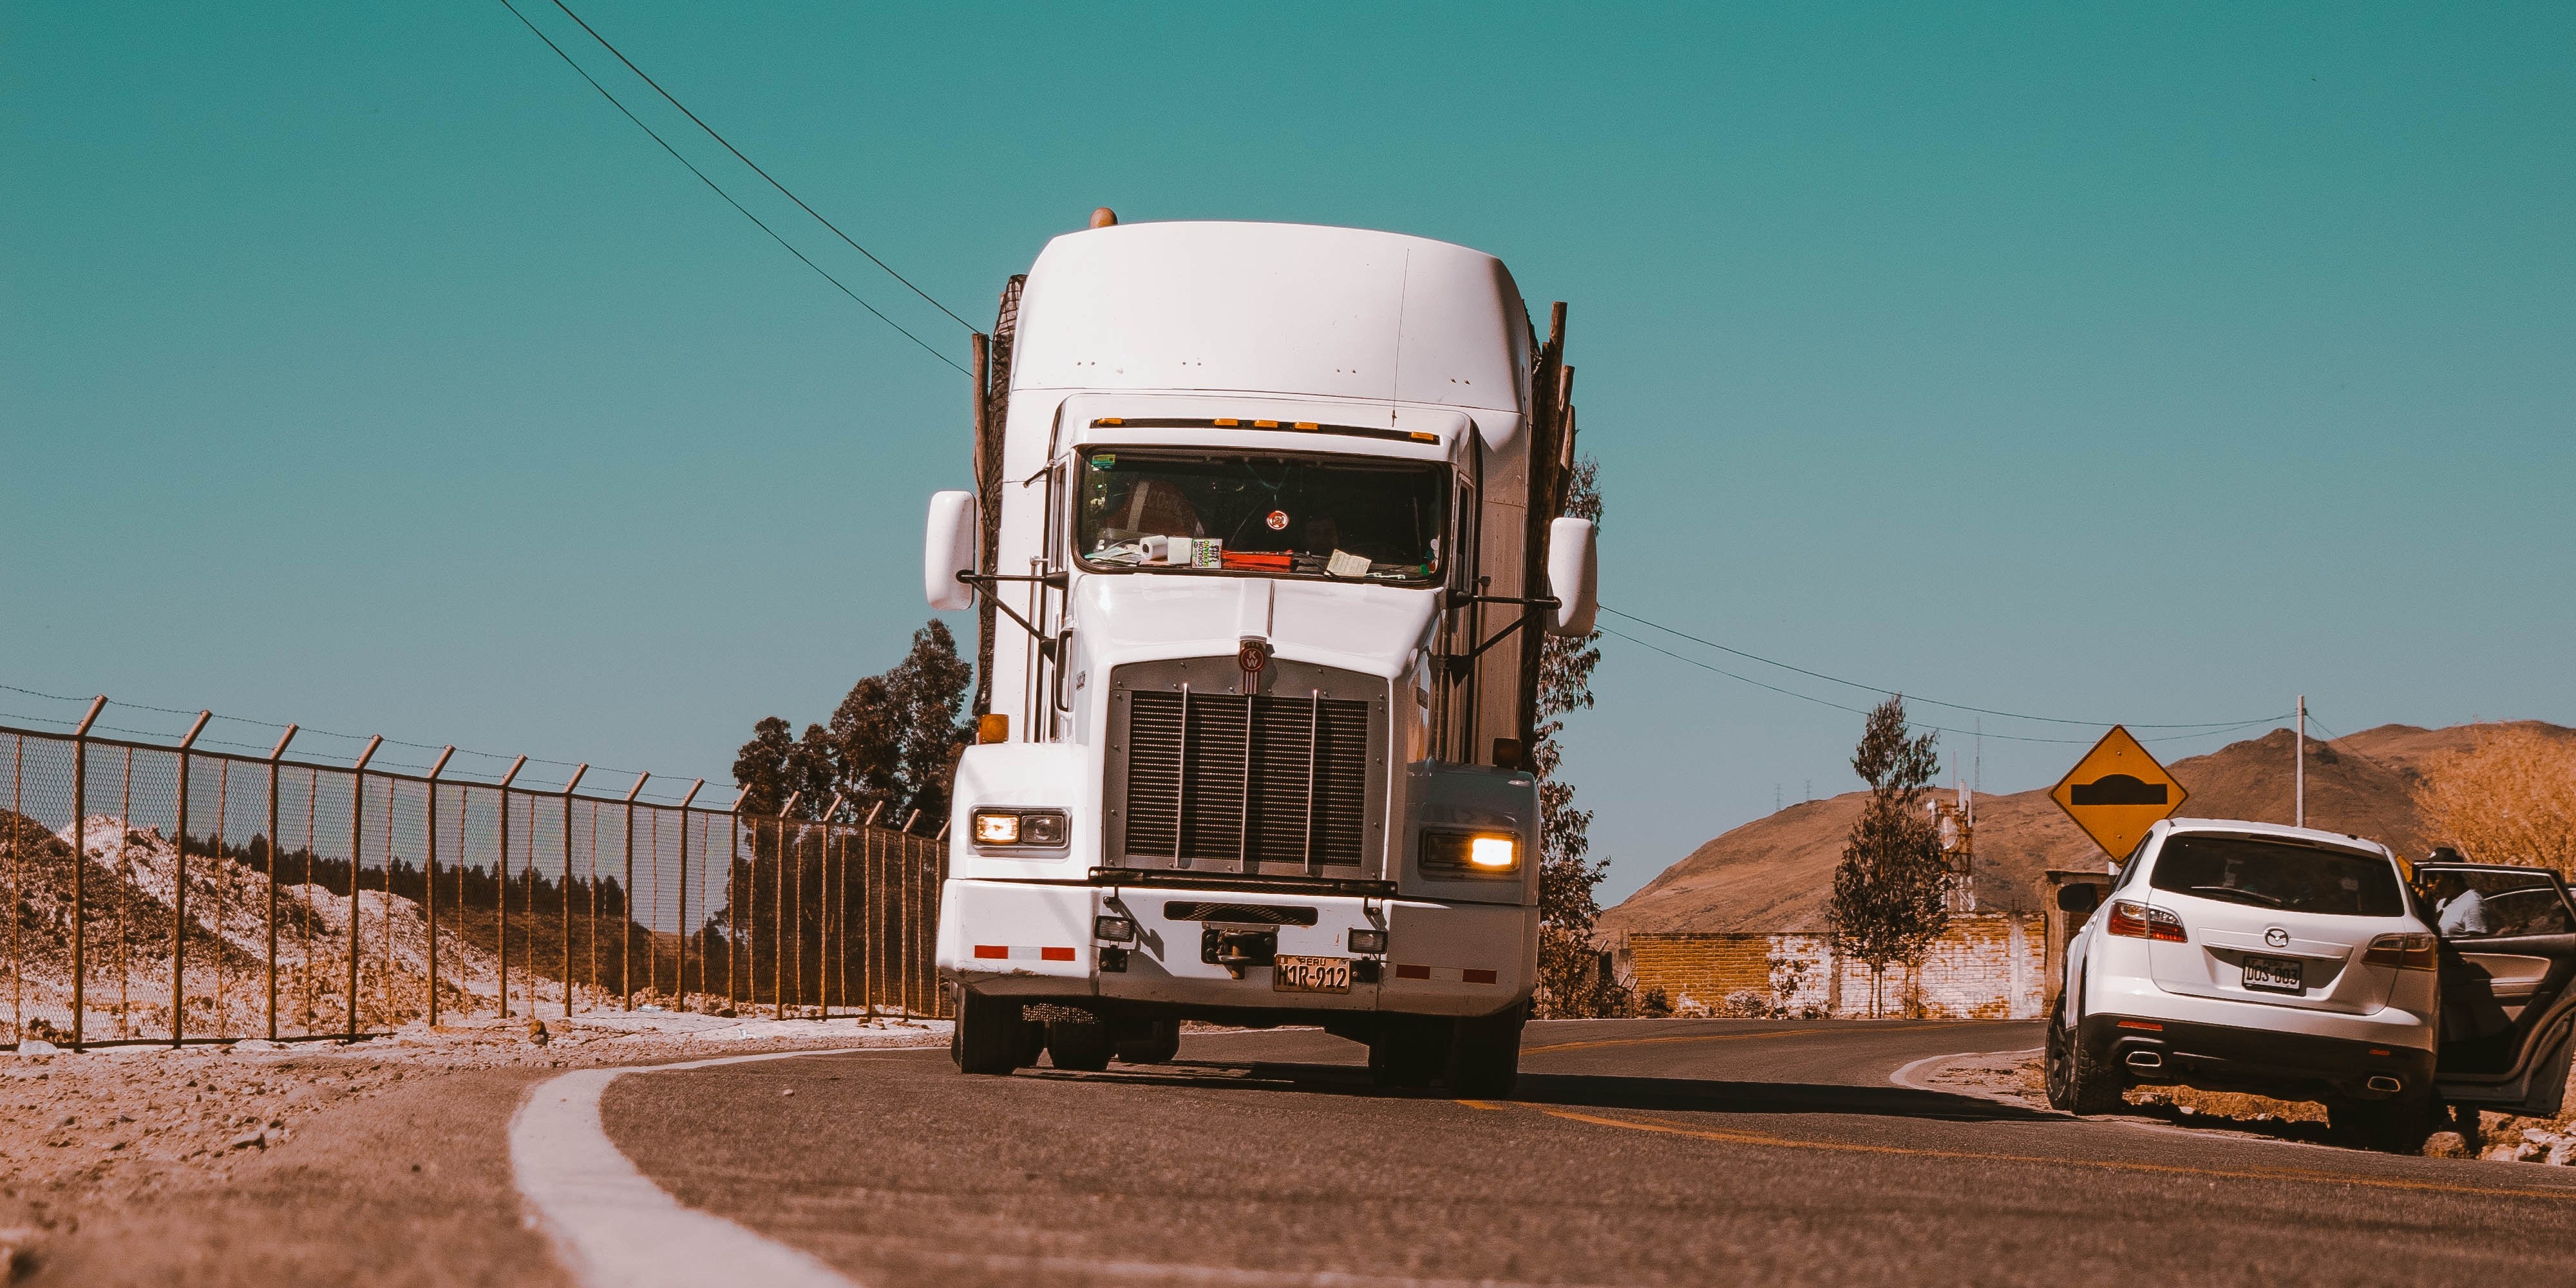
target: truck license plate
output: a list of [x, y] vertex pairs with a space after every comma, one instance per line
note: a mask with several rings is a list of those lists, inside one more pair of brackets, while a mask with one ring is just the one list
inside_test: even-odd
[[1281, 955], [1274, 959], [1273, 991], [1348, 994], [1351, 983], [1351, 958]]
[[2271, 991], [2296, 994], [2304, 991], [2302, 962], [2298, 959], [2246, 956], [2242, 963], [2242, 984], [2249, 990]]

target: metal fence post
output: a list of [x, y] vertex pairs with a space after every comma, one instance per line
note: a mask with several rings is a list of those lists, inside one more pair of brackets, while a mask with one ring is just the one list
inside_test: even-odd
[[108, 701], [103, 695], [96, 696], [74, 732], [73, 791], [74, 837], [72, 873], [73, 899], [73, 960], [71, 1044], [76, 1051], [84, 1048], [86, 917], [85, 885], [86, 851], [86, 738], [90, 729]]
[[426, 965], [427, 975], [426, 1021], [433, 1029], [439, 1024], [437, 890], [439, 834], [438, 823], [438, 782], [454, 750], [453, 744], [442, 750], [426, 777], [426, 852], [424, 864], [424, 915], [427, 931]]
[[634, 854], [633, 837], [636, 799], [650, 775], [641, 772], [624, 799], [623, 852], [623, 882], [619, 904], [621, 935], [620, 957], [622, 1009], [632, 1011], [631, 954], [634, 926], [632, 914], [634, 885]]
[[361, 1027], [358, 1006], [362, 947], [360, 933], [360, 879], [362, 868], [363, 820], [365, 769], [382, 742], [381, 735], [373, 735], [352, 768], [351, 853], [350, 857], [348, 966], [346, 983], [347, 1039], [357, 1041]]
[[950, 850], [947, 840], [948, 825], [944, 823], [936, 848], [928, 912], [932, 932], [933, 962], [930, 1015], [937, 1017], [947, 1010], [948, 994], [937, 987], [935, 968], [935, 950], [940, 901], [944, 894], [944, 881], [948, 871]]
[[[173, 930], [173, 957], [171, 967], [171, 1041], [174, 1049], [182, 1044], [184, 1035], [184, 942], [188, 923], [186, 863], [188, 840], [191, 748], [210, 718], [210, 712], [201, 710], [178, 746], [174, 857]], [[130, 818], [123, 823], [130, 830]]]
[[496, 877], [496, 941], [498, 1016], [505, 1019], [510, 1015], [508, 986], [507, 895], [509, 887], [509, 845], [511, 785], [528, 759], [522, 753], [497, 784], [498, 814]]
[[822, 1019], [829, 1020], [832, 995], [830, 961], [834, 941], [831, 931], [833, 902], [830, 874], [834, 822], [845, 800], [844, 794], [837, 791], [823, 816], [822, 840], [823, 849], [818, 866], [819, 897], [818, 902], [818, 958], [817, 983]]
[[751, 897], [740, 854], [742, 827], [741, 808], [749, 793], [749, 786], [739, 788], [735, 802], [728, 811], [729, 851], [728, 882], [726, 900], [730, 926], [727, 941], [727, 1011], [738, 1012], [742, 1004], [737, 984], [737, 952], [742, 943], [745, 921], [744, 910], [746, 901]]
[[[675, 1005], [686, 1010], [688, 994], [686, 979], [686, 969], [691, 929], [688, 920], [687, 894], [689, 887], [689, 828], [691, 804], [706, 781], [702, 778], [695, 781], [679, 804], [680, 848], [680, 881], [677, 916], [679, 935], [675, 966]], [[701, 994], [704, 993], [703, 952], [701, 958]]]
[[902, 828], [902, 901], [903, 907], [901, 937], [902, 953], [902, 999], [904, 1015], [915, 1015], [916, 930], [916, 871], [918, 860], [911, 828], [917, 821], [921, 811], [914, 809], [907, 816]]
[[868, 1019], [875, 1019], [880, 985], [878, 965], [883, 943], [881, 840], [877, 834], [878, 820], [886, 805], [882, 799], [874, 802], [861, 824], [861, 916], [867, 942], [861, 957], [861, 990]]
[[575, 789], [589, 767], [585, 761], [576, 768], [561, 791], [562, 808], [561, 819], [563, 867], [562, 894], [562, 977], [564, 989], [564, 1014], [568, 1019], [574, 1012], [574, 992], [572, 962], [572, 823], [571, 806]]
[[300, 727], [290, 722], [267, 759], [268, 776], [267, 847], [265, 1014], [267, 1040], [274, 1041], [278, 1038], [277, 1008], [277, 890], [282, 852], [280, 842], [280, 760]]
[[778, 876], [773, 885], [774, 912], [773, 919], [773, 1019], [783, 1019], [785, 1010], [786, 952], [785, 920], [786, 912], [785, 877], [786, 821], [801, 797], [801, 789], [792, 793], [780, 810], [776, 842], [773, 848], [778, 857]]

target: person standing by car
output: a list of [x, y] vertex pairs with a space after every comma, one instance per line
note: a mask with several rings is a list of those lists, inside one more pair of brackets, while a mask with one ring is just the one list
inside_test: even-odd
[[[2490, 933], [2481, 895], [2458, 872], [2435, 872], [2427, 883], [2427, 893], [2436, 910], [2437, 932], [2445, 938], [2464, 936], [2483, 936]], [[2455, 863], [2460, 861], [2457, 852], [2449, 847], [2437, 847], [2428, 856], [2427, 863]]]

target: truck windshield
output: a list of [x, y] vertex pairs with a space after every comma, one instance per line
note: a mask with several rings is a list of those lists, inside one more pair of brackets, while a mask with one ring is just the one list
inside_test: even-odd
[[1296, 574], [1384, 582], [1423, 582], [1441, 577], [1449, 470], [1443, 465], [1346, 457], [1308, 457], [1097, 449], [1083, 453], [1076, 488], [1076, 550], [1093, 566]]
[[2393, 864], [2386, 858], [2309, 845], [2213, 835], [2178, 834], [2169, 837], [2155, 862], [2150, 881], [2152, 888], [2271, 909], [2325, 914], [2394, 917], [2406, 912]]

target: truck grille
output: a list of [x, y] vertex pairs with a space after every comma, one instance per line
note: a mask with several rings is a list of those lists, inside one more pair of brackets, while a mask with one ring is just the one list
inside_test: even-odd
[[[1120, 668], [1125, 786], [1113, 845], [1120, 862], [1189, 866], [1202, 860], [1234, 864], [1255, 872], [1262, 863], [1293, 866], [1360, 865], [1368, 849], [1373, 757], [1370, 700], [1327, 696], [1321, 686], [1290, 686], [1291, 675], [1278, 676], [1271, 692], [1247, 695], [1181, 681], [1169, 687], [1141, 688], [1129, 668]], [[1346, 695], [1355, 685], [1333, 686]]]

